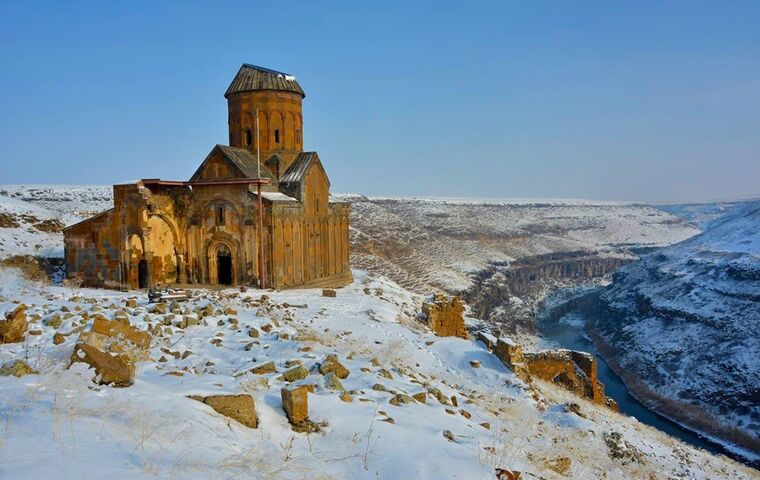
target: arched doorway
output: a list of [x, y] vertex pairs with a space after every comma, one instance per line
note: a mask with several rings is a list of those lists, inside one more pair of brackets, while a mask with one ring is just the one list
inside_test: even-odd
[[138, 263], [138, 288], [143, 289], [148, 287], [148, 275], [147, 262], [145, 259], [141, 259]]
[[217, 279], [217, 284], [232, 285], [232, 256], [229, 247], [224, 244], [220, 244], [216, 249]]

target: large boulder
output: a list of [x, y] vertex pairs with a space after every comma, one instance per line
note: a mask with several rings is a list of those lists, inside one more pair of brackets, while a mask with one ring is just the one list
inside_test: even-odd
[[126, 387], [133, 383], [135, 371], [135, 362], [147, 359], [151, 341], [151, 337], [147, 332], [141, 331], [127, 323], [115, 320], [109, 320], [101, 316], [94, 319], [91, 329], [81, 333], [71, 357], [71, 364], [78, 362], [85, 362], [95, 369], [97, 382], [104, 385], [111, 384], [118, 387]]
[[209, 406], [217, 412], [234, 420], [250, 428], [257, 428], [258, 421], [257, 416], [254, 399], [251, 395], [243, 394], [235, 395], [190, 396], [190, 398], [201, 402]]
[[5, 313], [5, 320], [0, 320], [0, 343], [16, 343], [22, 341], [27, 330], [28, 324], [26, 313], [27, 306], [24, 304], [20, 304], [12, 310]]

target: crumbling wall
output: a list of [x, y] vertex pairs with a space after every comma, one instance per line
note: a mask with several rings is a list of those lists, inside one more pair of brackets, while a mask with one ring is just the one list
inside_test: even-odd
[[455, 296], [449, 299], [445, 295], [439, 294], [435, 294], [428, 300], [423, 303], [423, 314], [429, 328], [439, 336], [454, 336], [467, 339], [468, 335], [465, 325], [463, 315], [464, 311], [464, 304], [459, 297]]
[[64, 232], [64, 253], [67, 269], [67, 277], [71, 279], [80, 279], [84, 285], [99, 287], [120, 288], [122, 279], [121, 256], [119, 245], [119, 230], [116, 212], [112, 209], [71, 227]]
[[580, 396], [600, 405], [605, 405], [615, 410], [618, 409], [616, 402], [605, 395], [604, 385], [598, 380], [596, 360], [590, 353], [561, 349], [536, 352], [524, 353], [522, 347], [508, 339], [499, 338], [493, 348], [493, 352], [506, 366], [512, 370], [522, 379], [528, 382], [535, 378], [556, 384]]

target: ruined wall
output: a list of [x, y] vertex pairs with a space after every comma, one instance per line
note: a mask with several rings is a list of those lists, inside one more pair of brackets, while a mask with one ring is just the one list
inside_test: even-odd
[[71, 279], [81, 279], [84, 285], [99, 287], [119, 288], [122, 282], [121, 259], [121, 253], [118, 240], [118, 225], [115, 219], [115, 211], [111, 209], [86, 221], [72, 226], [64, 232], [64, 255], [67, 268], [67, 277]]
[[617, 410], [617, 402], [605, 396], [604, 385], [598, 380], [596, 360], [590, 353], [562, 349], [558, 350], [549, 350], [532, 353], [524, 353], [521, 347], [507, 339], [499, 338], [492, 352], [509, 368], [525, 381], [529, 381], [536, 378], [559, 385], [572, 392], [595, 403]]
[[466, 339], [468, 336], [463, 317], [464, 309], [464, 303], [456, 296], [449, 298], [441, 294], [436, 294], [429, 300], [424, 302], [422, 309], [427, 322], [428, 327], [439, 336], [455, 336]]

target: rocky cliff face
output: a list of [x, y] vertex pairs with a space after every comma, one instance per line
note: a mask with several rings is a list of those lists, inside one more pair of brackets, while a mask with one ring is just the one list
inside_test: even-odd
[[596, 341], [601, 351], [635, 394], [668, 416], [756, 452], [760, 450], [760, 351], [760, 200], [739, 205], [725, 215], [707, 225], [705, 233], [647, 256], [640, 261], [623, 268], [614, 278], [614, 282], [601, 296], [606, 315], [595, 325]]
[[533, 318], [535, 308], [549, 291], [559, 287], [598, 282], [632, 260], [623, 256], [600, 255], [581, 251], [574, 252], [560, 252], [523, 258], [507, 265], [493, 264], [474, 275], [473, 285], [467, 290], [465, 297], [472, 310], [473, 316], [489, 320], [500, 326], [502, 332], [513, 335], [518, 334], [533, 333]]

